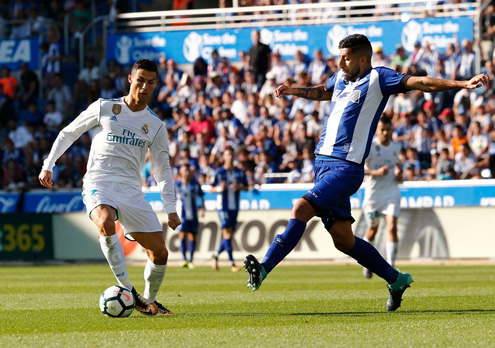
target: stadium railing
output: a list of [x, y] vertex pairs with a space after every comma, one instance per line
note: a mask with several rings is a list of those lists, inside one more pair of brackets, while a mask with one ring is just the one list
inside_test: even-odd
[[390, 7], [384, 7], [384, 2], [380, 0], [366, 0], [364, 1], [355, 1], [309, 4], [264, 6], [172, 11], [156, 11], [152, 12], [119, 14], [116, 19], [115, 26], [115, 32], [149, 32], [183, 30], [217, 29], [278, 26], [282, 20], [285, 25], [305, 25], [343, 23], [358, 23], [373, 21], [418, 19], [427, 17], [427, 13], [435, 12], [434, 17], [472, 16], [479, 20], [481, 9], [487, 6], [479, 0], [471, 3], [459, 3], [444, 5], [427, 5], [424, 0], [390, 0], [385, 3]]

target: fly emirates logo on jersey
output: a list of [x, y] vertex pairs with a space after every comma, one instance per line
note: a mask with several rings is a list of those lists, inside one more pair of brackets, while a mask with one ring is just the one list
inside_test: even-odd
[[126, 129], [123, 129], [122, 135], [118, 135], [111, 132], [107, 133], [106, 139], [108, 142], [115, 143], [126, 144], [124, 145], [134, 146], [142, 148], [146, 145], [146, 140], [136, 138], [136, 133], [130, 131]]

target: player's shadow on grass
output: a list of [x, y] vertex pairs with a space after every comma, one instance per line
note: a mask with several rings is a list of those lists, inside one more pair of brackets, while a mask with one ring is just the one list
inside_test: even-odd
[[406, 310], [394, 312], [390, 313], [385, 311], [363, 312], [335, 312], [327, 313], [329, 312], [321, 313], [292, 313], [280, 314], [278, 315], [291, 316], [367, 316], [381, 314], [385, 314], [390, 315], [395, 313], [399, 314], [408, 315], [431, 314], [452, 314], [456, 315], [475, 314], [495, 314], [495, 309], [459, 309], [451, 310], [447, 309], [443, 310], [425, 310]]
[[[170, 316], [155, 316], [158, 317], [168, 318], [181, 317], [201, 317], [205, 316], [212, 317], [228, 316], [237, 317], [252, 317], [275, 316], [310, 316], [315, 317], [322, 316], [320, 317], [331, 316], [342, 316], [363, 317], [381, 315], [393, 315], [397, 314], [404, 315], [440, 314], [462, 315], [471, 314], [495, 314], [495, 309], [463, 309], [451, 310], [445, 309], [447, 310], [406, 310], [394, 312], [379, 311], [357, 312], [325, 312], [317, 313], [319, 312], [303, 313], [258, 313], [176, 313]], [[133, 316], [132, 319], [146, 319], [149, 317], [141, 315], [143, 316]]]

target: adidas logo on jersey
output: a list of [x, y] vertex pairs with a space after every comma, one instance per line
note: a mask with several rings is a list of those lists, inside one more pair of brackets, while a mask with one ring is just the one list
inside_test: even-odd
[[110, 120], [113, 121], [118, 121], [117, 117], [115, 115], [111, 117]]

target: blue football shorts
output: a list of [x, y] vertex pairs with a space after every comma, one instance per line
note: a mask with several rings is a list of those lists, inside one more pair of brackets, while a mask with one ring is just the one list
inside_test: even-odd
[[221, 226], [222, 229], [227, 228], [231, 228], [234, 230], [236, 229], [238, 212], [237, 210], [218, 210], [218, 215], [220, 220]]
[[181, 225], [179, 227], [179, 231], [185, 232], [189, 232], [195, 234], [197, 233], [198, 229], [199, 223], [198, 219], [190, 220], [185, 220], [185, 219], [181, 221]]
[[355, 221], [351, 214], [350, 197], [357, 192], [361, 185], [364, 177], [364, 166], [351, 162], [332, 158], [322, 159], [319, 155], [315, 161], [314, 172], [315, 170], [315, 186], [302, 197], [309, 202], [316, 211], [316, 216], [321, 217], [326, 229], [329, 230], [337, 219], [343, 221], [350, 220], [352, 224]]

